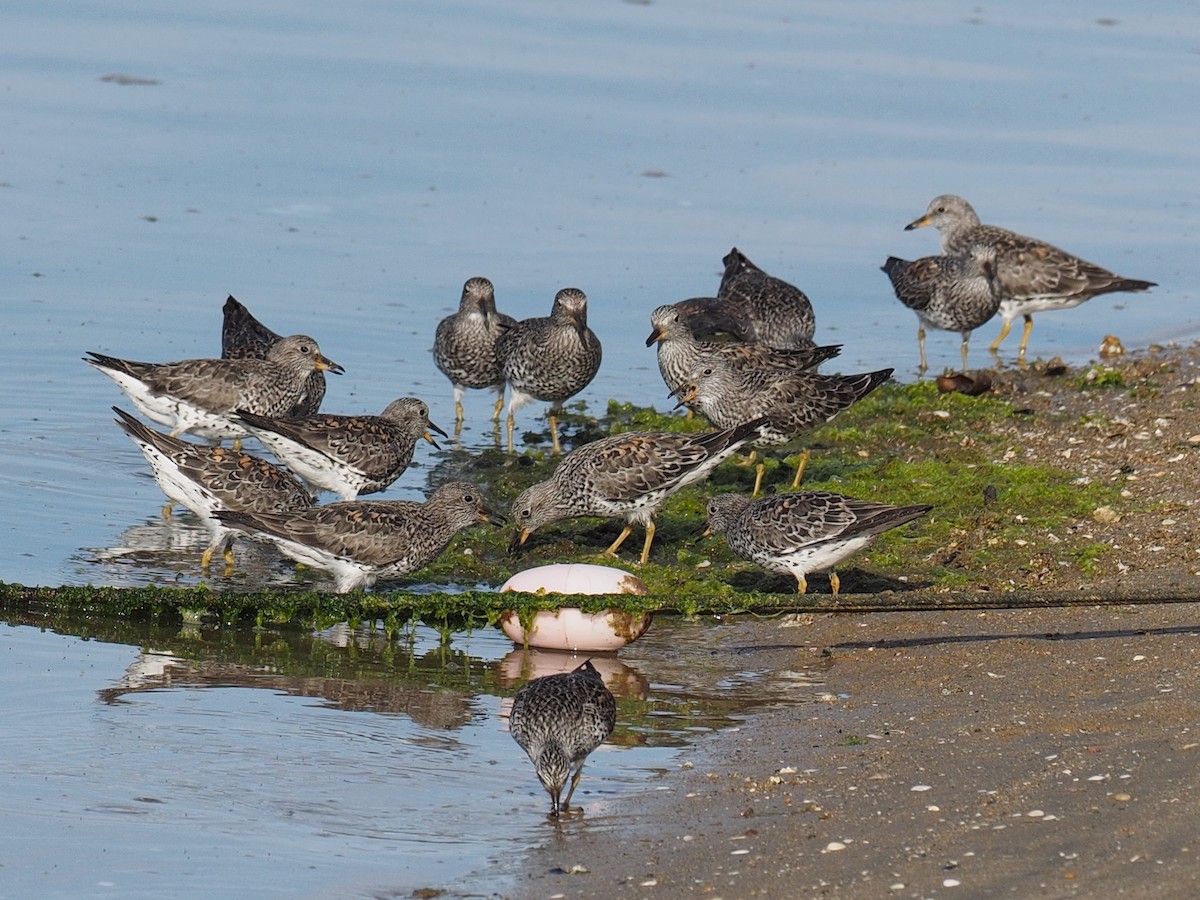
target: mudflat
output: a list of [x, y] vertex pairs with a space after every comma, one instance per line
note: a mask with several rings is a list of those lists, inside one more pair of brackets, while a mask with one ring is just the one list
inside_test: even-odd
[[[995, 388], [1030, 410], [1012, 425], [1013, 456], [1050, 461], [1088, 482], [1101, 479], [1120, 487], [1119, 501], [1085, 524], [1108, 549], [1086, 570], [1060, 564], [1042, 534], [1030, 534], [1028, 565], [1009, 572], [989, 572], [980, 586], [938, 591], [947, 607], [984, 597], [1001, 608], [795, 614], [773, 618], [731, 617], [720, 622], [729, 664], [787, 675], [809, 670], [820, 684], [795, 693], [796, 701], [758, 711], [740, 727], [706, 737], [678, 757], [679, 766], [638, 797], [601, 804], [562, 824], [561, 837], [530, 855], [514, 887], [516, 895], [532, 897], [791, 897], [1200, 897], [1200, 602], [1200, 554], [1194, 505], [1200, 492], [1200, 416], [1196, 408], [1197, 351], [1190, 348], [1157, 348], [1098, 367], [1096, 378], [1112, 378], [1117, 390], [1080, 390], [1080, 373], [1018, 372], [997, 375]], [[1041, 592], [1079, 605], [1004, 609], [1004, 590]]]

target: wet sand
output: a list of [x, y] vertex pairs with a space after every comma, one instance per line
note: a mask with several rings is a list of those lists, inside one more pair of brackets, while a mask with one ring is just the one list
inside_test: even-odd
[[530, 857], [516, 884], [517, 895], [531, 897], [685, 896], [1012, 897], [1180, 897], [1200, 895], [1200, 641], [1200, 603], [1028, 610], [830, 615], [769, 620], [742, 618], [724, 624], [729, 653], [777, 671], [823, 668], [824, 697], [758, 713], [742, 728], [708, 737], [680, 755], [679, 764], [653, 791], [608, 808]]

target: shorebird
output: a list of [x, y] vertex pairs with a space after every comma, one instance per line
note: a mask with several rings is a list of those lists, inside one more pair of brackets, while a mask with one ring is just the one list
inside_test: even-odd
[[962, 371], [967, 372], [968, 344], [972, 331], [991, 319], [1000, 307], [1000, 295], [995, 282], [995, 247], [977, 244], [962, 255], [926, 257], [911, 261], [890, 257], [881, 268], [890, 279], [897, 298], [917, 315], [919, 321], [918, 334], [921, 374], [927, 370], [925, 347], [925, 327], [958, 332], [961, 336]]
[[639, 562], [644, 565], [648, 560], [655, 529], [653, 517], [659, 506], [671, 495], [706, 478], [712, 470], [755, 436], [766, 421], [760, 418], [724, 430], [700, 434], [660, 432], [635, 432], [613, 435], [580, 446], [564, 457], [550, 478], [525, 490], [513, 505], [514, 520], [520, 531], [511, 548], [515, 552], [537, 528], [559, 520], [583, 516], [625, 519], [625, 526], [605, 554], [614, 557], [636, 523], [644, 526], [646, 534]]
[[461, 433], [464, 416], [462, 397], [467, 389], [494, 389], [498, 393], [492, 421], [497, 424], [503, 407], [505, 379], [496, 350], [496, 344], [503, 331], [517, 323], [514, 318], [497, 311], [493, 284], [486, 277], [472, 277], [465, 282], [457, 312], [442, 319], [436, 329], [433, 353], [436, 366], [453, 384], [456, 421], [455, 434]]
[[266, 359], [195, 359], [164, 363], [135, 362], [92, 352], [83, 360], [115, 381], [144, 416], [169, 428], [173, 438], [189, 432], [215, 441], [243, 437], [247, 432], [230, 417], [234, 410], [241, 409], [263, 415], [282, 415], [293, 409], [305, 393], [308, 376], [315, 371], [343, 372], [342, 367], [323, 356], [313, 338], [295, 334], [279, 341], [268, 350]]
[[383, 491], [398, 479], [411, 463], [416, 443], [421, 438], [438, 447], [430, 431], [446, 436], [444, 431], [429, 420], [429, 407], [418, 398], [406, 397], [391, 402], [380, 415], [336, 415], [324, 414], [302, 417], [270, 417], [239, 410], [234, 417], [284, 464], [316, 490], [337, 493], [342, 500], [353, 500], [362, 495]]
[[1027, 237], [999, 227], [983, 224], [971, 205], [958, 195], [942, 195], [933, 199], [924, 215], [904, 227], [908, 230], [931, 225], [939, 230], [943, 254], [962, 256], [974, 246], [983, 245], [995, 248], [995, 279], [1000, 298], [999, 312], [1003, 322], [1001, 331], [989, 348], [996, 353], [1018, 315], [1025, 320], [1017, 360], [1024, 362], [1027, 343], [1033, 326], [1032, 315], [1037, 312], [1072, 308], [1095, 296], [1112, 292], [1141, 292], [1157, 285], [1153, 282], [1125, 278], [1038, 239]]
[[561, 453], [558, 432], [558, 418], [563, 402], [581, 391], [591, 382], [600, 366], [602, 353], [600, 341], [587, 324], [587, 297], [577, 288], [564, 288], [556, 294], [550, 316], [526, 319], [507, 328], [497, 341], [496, 350], [510, 395], [506, 425], [508, 452], [514, 452], [515, 411], [534, 398], [551, 403], [549, 421], [553, 452]]
[[737, 494], [719, 494], [709, 500], [707, 511], [709, 533], [724, 534], [733, 553], [770, 571], [791, 574], [797, 581], [798, 594], [807, 592], [807, 574], [828, 570], [833, 596], [839, 593], [840, 581], [833, 567], [866, 546], [878, 535], [926, 514], [933, 508], [928, 505], [900, 507], [846, 497], [835, 493], [805, 491], [773, 495], [757, 500]]
[[[761, 417], [767, 420], [751, 443], [757, 447], [777, 446], [787, 443], [800, 434], [825, 423], [889, 379], [893, 372], [891, 368], [848, 376], [823, 374], [809, 371], [783, 372], [772, 370], [739, 370], [720, 360], [711, 359], [694, 365], [686, 382], [672, 394], [681, 404], [695, 403], [701, 414], [718, 427], [729, 427], [732, 422]], [[766, 463], [757, 462], [753, 495], [760, 493]], [[796, 470], [791, 487], [798, 487], [808, 456], [806, 450]]]
[[657, 307], [650, 316], [652, 330], [646, 341], [647, 347], [657, 344], [657, 357], [660, 373], [669, 391], [674, 391], [682, 385], [695, 365], [715, 357], [739, 369], [776, 369], [787, 371], [811, 369], [840, 354], [840, 345], [781, 350], [764, 345], [737, 341], [708, 341], [697, 339], [691, 329], [687, 314], [672, 304]]
[[226, 574], [231, 574], [234, 563], [233, 532], [212, 516], [218, 510], [271, 514], [286, 514], [310, 508], [312, 497], [300, 482], [287, 471], [255, 456], [218, 446], [195, 444], [155, 431], [115, 405], [116, 422], [137, 445], [150, 465], [156, 482], [166, 496], [192, 510], [211, 532], [211, 541], [201, 556], [201, 569], [208, 570], [215, 551], [222, 550], [226, 565]]
[[[253, 316], [246, 307], [230, 294], [223, 307], [222, 348], [221, 357], [227, 359], [265, 359], [269, 349], [284, 338], [270, 329]], [[292, 409], [285, 414], [298, 416], [311, 415], [317, 412], [326, 393], [326, 382], [323, 370], [310, 372], [300, 397]]]
[[489, 510], [477, 488], [467, 483], [452, 482], [441, 485], [424, 503], [409, 501], [348, 501], [319, 506], [289, 514], [271, 514], [218, 511], [214, 515], [225, 524], [272, 542], [286, 555], [302, 563], [331, 572], [336, 580], [336, 591], [340, 593], [371, 586], [378, 580], [395, 578], [416, 571], [436, 559], [459, 531], [481, 522], [501, 525], [505, 519]]
[[725, 266], [717, 297], [728, 304], [721, 317], [735, 321], [739, 339], [781, 348], [802, 348], [811, 344], [815, 328], [815, 315], [809, 298], [797, 287], [762, 270], [735, 247], [722, 259]]
[[[610, 736], [615, 726], [617, 708], [615, 699], [591, 661], [587, 660], [571, 672], [543, 676], [527, 682], [516, 694], [509, 719], [510, 734], [534, 764], [536, 773], [551, 799], [550, 815], [556, 817], [568, 813], [571, 798], [579, 782], [586, 757]], [[559, 799], [569, 776], [570, 782], [565, 798]]]

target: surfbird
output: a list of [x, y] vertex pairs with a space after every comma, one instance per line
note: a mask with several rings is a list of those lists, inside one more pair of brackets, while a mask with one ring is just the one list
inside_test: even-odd
[[304, 417], [270, 417], [239, 410], [233, 418], [315, 491], [328, 491], [338, 494], [342, 500], [353, 500], [362, 495], [383, 491], [399, 478], [411, 463], [416, 443], [421, 438], [438, 447], [430, 431], [446, 436], [445, 432], [429, 420], [429, 407], [417, 398], [407, 397], [391, 401], [380, 415], [339, 415], [321, 414]]
[[[786, 444], [800, 434], [825, 423], [889, 379], [892, 368], [847, 376], [806, 371], [782, 372], [775, 370], [740, 370], [717, 358], [695, 365], [684, 384], [673, 393], [681, 403], [694, 402], [701, 413], [717, 427], [726, 428], [749, 418], [766, 417], [766, 423], [751, 441], [756, 448]], [[753, 494], [757, 495], [761, 489], [765, 463], [757, 462]], [[792, 485], [794, 489], [799, 484], [807, 457], [806, 453], [797, 468]]]
[[833, 595], [839, 594], [840, 582], [833, 567], [868, 544], [881, 533], [923, 516], [933, 508], [929, 505], [893, 506], [822, 491], [803, 491], [773, 495], [756, 500], [737, 494], [719, 494], [709, 500], [707, 511], [709, 532], [724, 535], [735, 554], [773, 572], [787, 573], [796, 578], [799, 594], [807, 591], [807, 574], [828, 571]]
[[962, 372], [967, 372], [968, 344], [972, 331], [992, 318], [1000, 307], [1000, 297], [994, 278], [995, 248], [977, 244], [962, 255], [926, 257], [911, 261], [890, 257], [881, 268], [890, 279], [897, 298], [917, 315], [919, 321], [918, 334], [921, 374], [927, 370], [925, 347], [926, 327], [957, 332], [961, 335]]
[[726, 316], [739, 323], [734, 333], [739, 339], [780, 348], [809, 347], [815, 331], [815, 315], [809, 298], [798, 287], [764, 272], [735, 247], [722, 259], [725, 266], [717, 297], [726, 303]]
[[266, 359], [194, 359], [164, 363], [135, 362], [91, 352], [85, 362], [112, 378], [146, 417], [169, 428], [173, 438], [189, 432], [214, 441], [243, 437], [247, 431], [230, 417], [234, 410], [245, 410], [262, 415], [283, 415], [296, 406], [306, 389], [308, 376], [315, 371], [343, 372], [342, 367], [323, 356], [313, 338], [293, 334], [269, 348]]
[[492, 421], [498, 423], [503, 404], [505, 379], [496, 350], [497, 339], [505, 329], [516, 324], [515, 318], [496, 311], [493, 283], [485, 277], [472, 277], [464, 283], [458, 312], [442, 319], [436, 329], [433, 353], [436, 366], [453, 384], [457, 434], [461, 432], [464, 416], [462, 397], [467, 389], [494, 389], [498, 393]]
[[[251, 314], [244, 305], [230, 294], [223, 307], [222, 358], [231, 359], [265, 359], [268, 350], [281, 340], [282, 336], [267, 327]], [[294, 416], [314, 415], [318, 410], [326, 393], [326, 382], [323, 370], [317, 370], [309, 373], [305, 386], [298, 401], [286, 414]]]
[[931, 225], [939, 230], [943, 254], [961, 256], [978, 244], [995, 248], [995, 279], [1000, 298], [1001, 331], [989, 349], [997, 351], [1018, 316], [1024, 318], [1024, 327], [1017, 360], [1024, 361], [1027, 343], [1033, 326], [1032, 315], [1037, 312], [1072, 308], [1095, 296], [1112, 292], [1141, 292], [1157, 285], [1153, 282], [1125, 278], [1042, 241], [995, 226], [983, 224], [971, 205], [958, 195], [942, 195], [933, 199], [924, 215], [904, 227], [908, 230]]
[[155, 431], [119, 407], [112, 407], [118, 417], [115, 421], [137, 445], [150, 465], [156, 482], [166, 496], [193, 511], [211, 532], [211, 541], [201, 556], [201, 568], [206, 571], [216, 550], [223, 552], [227, 574], [231, 573], [234, 562], [232, 547], [234, 533], [212, 516], [217, 510], [286, 515], [312, 506], [312, 497], [300, 482], [287, 471], [255, 456], [221, 447], [192, 443]]
[[555, 297], [550, 316], [525, 319], [506, 329], [497, 342], [496, 348], [504, 378], [510, 390], [507, 420], [507, 446], [510, 453], [514, 452], [515, 411], [533, 399], [551, 403], [549, 421], [553, 452], [561, 453], [558, 432], [558, 415], [565, 401], [581, 391], [591, 382], [600, 366], [602, 353], [600, 341], [587, 324], [587, 298], [580, 289], [564, 287]]
[[284, 554], [300, 562], [333, 573], [338, 593], [372, 586], [377, 580], [396, 578], [414, 572], [436, 559], [459, 531], [481, 522], [503, 524], [504, 518], [490, 511], [477, 487], [458, 481], [441, 485], [424, 503], [411, 501], [344, 501], [288, 514], [219, 511], [214, 514], [227, 525], [273, 542]]
[[519, 533], [511, 548], [515, 552], [537, 528], [559, 520], [583, 516], [625, 519], [624, 529], [604, 553], [614, 557], [635, 524], [645, 527], [645, 538], [639, 563], [646, 564], [656, 528], [652, 517], [667, 497], [706, 478], [712, 470], [755, 436], [767, 420], [760, 417], [723, 430], [700, 434], [656, 432], [632, 432], [605, 437], [578, 447], [564, 457], [550, 478], [525, 490], [514, 503], [513, 512]]
[[714, 357], [725, 361], [734, 368], [797, 370], [814, 368], [823, 362], [838, 355], [841, 349], [839, 345], [780, 350], [761, 344], [746, 343], [741, 341], [707, 341], [698, 339], [690, 327], [686, 313], [681, 311], [673, 304], [658, 306], [650, 316], [652, 330], [646, 341], [647, 347], [657, 343], [657, 357], [660, 373], [669, 391], [674, 391], [682, 385], [695, 365]]
[[[610, 736], [615, 726], [617, 702], [591, 661], [587, 661], [570, 672], [543, 676], [527, 682], [515, 695], [509, 719], [510, 734], [534, 764], [537, 776], [552, 800], [550, 815], [556, 817], [568, 813], [571, 798], [579, 782], [586, 757]], [[565, 797], [560, 800], [562, 790], [569, 777], [571, 782]]]

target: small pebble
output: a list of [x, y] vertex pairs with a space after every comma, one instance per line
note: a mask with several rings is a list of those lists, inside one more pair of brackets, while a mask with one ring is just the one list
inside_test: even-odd
[[844, 850], [846, 848], [846, 844], [838, 841], [833, 841], [828, 843], [824, 852], [831, 852]]
[[1113, 800], [1119, 802], [1126, 802], [1132, 799], [1130, 794], [1122, 792], [1111, 795]]
[[1039, 809], [1035, 809], [1027, 813], [1026, 815], [1031, 818], [1041, 818], [1045, 816], [1045, 812]]
[[958, 879], [952, 878], [947, 878], [943, 880], [943, 887], [955, 887], [960, 885], [961, 883]]
[[913, 792], [923, 792], [931, 790], [933, 788], [929, 785], [919, 784], [913, 786], [910, 790]]

